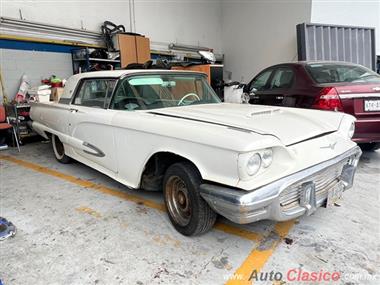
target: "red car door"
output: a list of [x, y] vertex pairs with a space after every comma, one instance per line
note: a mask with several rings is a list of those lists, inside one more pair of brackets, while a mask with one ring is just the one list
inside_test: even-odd
[[285, 105], [283, 101], [287, 101], [287, 96], [292, 89], [293, 85], [295, 81], [295, 73], [293, 69], [289, 66], [282, 66], [275, 69], [270, 79], [267, 92], [261, 96], [261, 100], [262, 104], [267, 105], [284, 106], [289, 106], [288, 101]]
[[250, 98], [249, 104], [264, 104], [263, 100], [268, 92], [270, 92], [269, 87], [269, 82], [272, 76], [273, 70], [275, 69], [271, 68], [268, 68], [270, 69], [266, 69], [261, 72], [255, 77], [252, 80], [246, 87], [244, 91], [245, 93], [249, 94]]

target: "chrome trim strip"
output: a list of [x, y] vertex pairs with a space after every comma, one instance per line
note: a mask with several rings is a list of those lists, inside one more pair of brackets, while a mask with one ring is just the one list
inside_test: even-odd
[[[172, 114], [162, 113], [158, 111], [157, 112], [153, 111], [148, 111], [147, 113], [158, 116], [170, 117], [173, 118], [187, 120], [192, 121], [209, 124], [225, 127], [229, 128], [230, 129], [241, 131], [250, 133], [254, 133], [262, 135], [270, 135], [268, 134], [253, 130], [236, 126], [226, 124], [217, 122], [214, 122], [210, 120], [206, 120], [189, 117], [185, 116], [181, 116]], [[276, 138], [280, 139], [277, 137], [276, 137]]]
[[86, 142], [83, 142], [83, 146], [87, 147], [93, 150], [94, 152], [89, 151], [84, 149], [83, 150], [85, 153], [93, 155], [99, 157], [104, 157], [105, 155], [101, 150], [93, 145]]
[[[367, 120], [363, 119], [357, 119], [356, 123], [379, 123], [380, 121], [380, 119], [376, 118]], [[377, 113], [380, 111], [372, 111], [372, 113]], [[371, 114], [371, 112], [367, 112], [364, 114]]]
[[342, 99], [347, 99], [364, 98], [380, 98], [380, 93], [353, 93], [349, 94], [339, 94], [339, 97]]
[[[352, 166], [355, 168], [362, 152], [358, 146], [357, 146], [334, 158], [287, 176], [257, 189], [250, 191], [224, 186], [209, 184], [200, 184], [200, 195], [204, 198], [211, 208], [221, 215], [234, 222], [242, 224], [254, 222], [259, 220], [268, 219], [279, 221], [289, 220], [299, 216], [305, 213], [305, 208], [300, 207], [289, 213], [283, 212], [280, 206], [279, 196], [286, 188], [293, 184], [308, 178], [319, 172], [344, 160], [350, 157], [352, 162]], [[351, 187], [351, 181], [347, 181], [345, 191]], [[317, 205], [321, 206], [323, 201], [317, 201]], [[354, 175], [355, 170], [350, 173]]]

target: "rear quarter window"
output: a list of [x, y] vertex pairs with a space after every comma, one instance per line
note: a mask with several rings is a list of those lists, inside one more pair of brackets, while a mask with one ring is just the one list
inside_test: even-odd
[[306, 69], [309, 74], [314, 81], [318, 83], [331, 83], [348, 82], [352, 83], [359, 82], [366, 82], [370, 83], [373, 82], [377, 83], [380, 82], [380, 76], [376, 73], [371, 70], [359, 65], [333, 64], [310, 64], [306, 65]]

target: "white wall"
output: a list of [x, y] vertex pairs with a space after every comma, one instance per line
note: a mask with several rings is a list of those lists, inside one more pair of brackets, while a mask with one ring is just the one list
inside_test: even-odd
[[170, 1], [166, 0], [147, 1], [139, 0], [135, 0], [136, 26], [136, 31], [148, 35], [153, 42], [175, 42], [183, 44], [204, 46], [212, 48], [218, 53], [222, 53], [222, 44], [221, 37], [222, 33], [221, 20], [222, 12], [220, 0], [197, 0], [193, 1], [185, 0]]
[[[195, 1], [187, 0], [159, 0], [153, 1], [135, 0], [135, 20], [132, 25], [133, 31], [143, 34], [150, 38], [154, 47], [157, 42], [161, 47], [173, 42], [185, 44], [205, 46], [214, 48], [216, 52], [221, 53], [221, 9], [220, 0], [199, 0]], [[129, 32], [131, 28], [129, 14], [130, 1], [126, 0], [100, 1], [88, 1], [84, 0], [74, 1], [70, 0], [52, 1], [0, 1], [0, 15], [20, 19], [20, 11], [23, 19], [74, 28], [81, 28], [91, 31], [100, 31], [100, 26], [106, 19], [117, 24], [123, 24]], [[46, 52], [14, 51], [3, 50], [0, 54], [0, 64], [4, 78], [7, 92], [12, 99], [17, 90], [18, 80], [24, 72], [29, 75], [33, 84], [37, 84], [42, 76], [53, 74], [64, 77], [72, 70], [70, 55]], [[35, 60], [30, 58], [35, 56]], [[63, 66], [65, 70], [59, 68]]]
[[129, 19], [128, 0], [122, 1], [90, 1], [82, 0], [74, 1], [70, 0], [50, 1], [6, 1], [0, 1], [0, 11], [2, 16], [10, 17], [20, 19], [20, 9], [23, 19], [50, 24], [65, 26], [73, 28], [83, 28], [92, 31], [99, 31], [101, 23], [106, 20], [112, 21], [118, 24], [124, 24], [129, 30]]
[[[118, 23], [129, 24], [128, 15], [128, 1], [110, 1], [105, 5], [106, 1], [102, 2], [98, 1], [70, 1], [63, 0], [59, 1], [0, 1], [0, 15], [20, 19], [20, 10], [23, 18], [27, 20], [76, 28], [83, 28], [93, 31], [98, 31], [102, 22], [107, 19]], [[72, 70], [71, 55], [67, 53], [43, 52], [3, 49], [0, 53], [0, 65], [4, 78], [4, 84], [9, 97], [12, 99], [17, 91], [22, 74], [27, 74], [33, 86], [39, 85], [42, 78], [54, 74], [62, 78], [72, 75]]]
[[340, 25], [361, 26], [368, 27], [375, 27], [376, 49], [377, 55], [380, 55], [380, 0], [362, 0], [330, 1], [312, 0], [311, 21], [313, 23], [333, 24]]
[[264, 68], [277, 63], [297, 60], [297, 51], [296, 28], [297, 24], [310, 21], [311, 0], [297, 1], [271, 1], [252, 0], [250, 1], [222, 1], [222, 27], [223, 35], [222, 40], [223, 52], [225, 56], [225, 70], [232, 71], [232, 79], [240, 81], [243, 76], [246, 83], [258, 72]]
[[[220, 0], [198, 0], [194, 1], [188, 0], [135, 0], [135, 25], [132, 24], [134, 31], [145, 35], [155, 42], [163, 42], [167, 44], [173, 42], [195, 45], [208, 46], [221, 53], [221, 9]], [[69, 0], [59, 1], [0, 1], [0, 15], [15, 18], [20, 18], [19, 8], [24, 19], [75, 28], [83, 28], [87, 30], [100, 32], [100, 26], [106, 19], [117, 24], [122, 24], [130, 31], [129, 0], [103, 1]]]
[[41, 80], [55, 75], [61, 78], [66, 78], [72, 74], [71, 55], [66, 53], [44, 52], [5, 49], [0, 49], [0, 65], [4, 79], [4, 86], [10, 100], [14, 97], [18, 90], [20, 83], [21, 76], [26, 73], [32, 86], [36, 86], [41, 85]]

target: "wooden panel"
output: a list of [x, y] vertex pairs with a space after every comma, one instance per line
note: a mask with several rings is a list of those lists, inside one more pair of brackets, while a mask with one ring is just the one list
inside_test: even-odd
[[151, 59], [150, 48], [150, 42], [149, 38], [145, 37], [136, 36], [135, 38], [136, 40], [137, 60], [137, 62], [142, 64]]
[[119, 48], [120, 52], [121, 62], [121, 67], [123, 68], [127, 66], [128, 64], [137, 62], [137, 58], [136, 47], [135, 36], [128, 35], [124, 34], [119, 34], [118, 37]]

